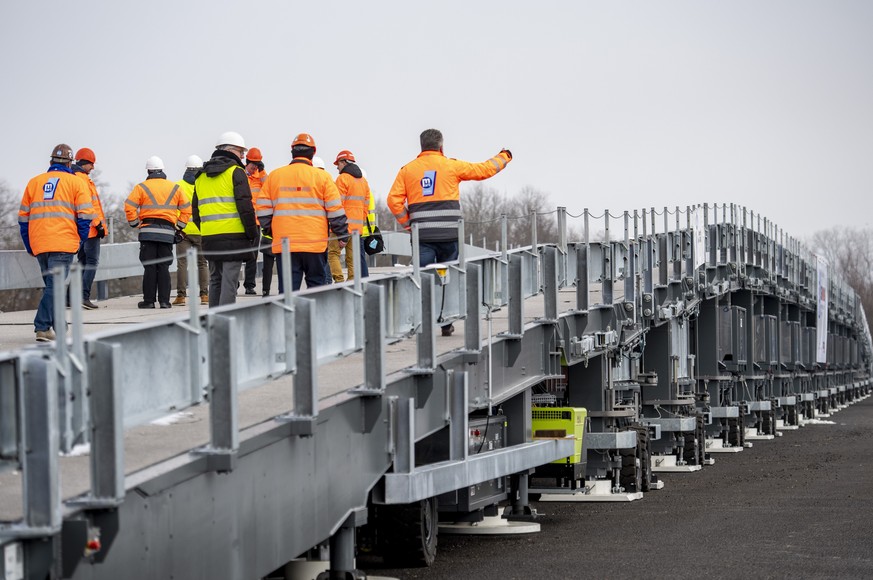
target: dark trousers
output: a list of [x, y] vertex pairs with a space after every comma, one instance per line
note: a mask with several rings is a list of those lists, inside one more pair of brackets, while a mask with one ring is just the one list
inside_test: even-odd
[[95, 236], [81, 242], [78, 252], [78, 263], [83, 266], [82, 279], [82, 300], [90, 300], [91, 291], [99, 261], [100, 251], [100, 238]]
[[[257, 252], [255, 252], [252, 259], [244, 262], [244, 280], [243, 285], [246, 290], [254, 290], [256, 284], [257, 268]], [[253, 244], [257, 249], [260, 244], [260, 239], [256, 239]]]
[[169, 303], [171, 282], [169, 267], [173, 260], [173, 243], [146, 241], [140, 241], [140, 261], [144, 264], [143, 287], [143, 301], [155, 303], [157, 293], [157, 303]]
[[212, 307], [235, 303], [239, 284], [240, 270], [242, 265], [242, 261], [222, 261], [208, 260], [210, 274], [209, 289], [209, 306]]
[[446, 242], [421, 242], [419, 250], [420, 256], [420, 268], [435, 263], [441, 263], [453, 261], [458, 259], [458, 241], [448, 241]]
[[329, 276], [329, 270], [327, 264], [327, 252], [318, 253], [294, 252], [292, 255], [292, 277], [293, 291], [299, 290], [303, 279], [305, 277], [307, 288], [311, 288], [328, 284]]
[[271, 252], [263, 252], [262, 289], [265, 295], [269, 294], [271, 290], [274, 263], [276, 265], [278, 272], [278, 291], [281, 295], [283, 291], [283, 282], [281, 272], [281, 260]]
[[[420, 254], [420, 267], [424, 267], [431, 264], [438, 263], [443, 263], [457, 260], [459, 252], [458, 251], [459, 246], [457, 241], [449, 241], [445, 242], [420, 242], [419, 252]], [[449, 327], [453, 328], [453, 324], [441, 324], [442, 327]], [[441, 291], [444, 293], [446, 289], [444, 286]], [[442, 316], [442, 311], [439, 315]]]

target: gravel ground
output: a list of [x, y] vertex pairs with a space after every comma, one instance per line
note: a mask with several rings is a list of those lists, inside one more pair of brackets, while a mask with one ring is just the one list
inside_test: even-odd
[[755, 441], [754, 447], [737, 454], [716, 454], [716, 464], [690, 474], [657, 474], [665, 483], [664, 489], [648, 493], [643, 500], [627, 504], [533, 504], [543, 514], [541, 533], [526, 536], [478, 537], [440, 535], [436, 563], [430, 568], [396, 570], [369, 568], [370, 575], [429, 580], [471, 578], [540, 579], [589, 578], [873, 578], [873, 404], [872, 397], [832, 415], [833, 424], [809, 425], [771, 441]]

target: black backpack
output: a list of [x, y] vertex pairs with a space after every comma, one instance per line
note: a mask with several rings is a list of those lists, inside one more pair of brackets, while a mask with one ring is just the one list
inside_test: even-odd
[[380, 253], [384, 250], [384, 241], [381, 232], [378, 227], [372, 224], [368, 221], [368, 225], [370, 230], [370, 234], [362, 238], [366, 255], [374, 255]]

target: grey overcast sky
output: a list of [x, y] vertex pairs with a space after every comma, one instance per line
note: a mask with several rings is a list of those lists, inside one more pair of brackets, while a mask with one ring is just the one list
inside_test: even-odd
[[330, 163], [340, 149], [351, 149], [368, 174], [373, 191], [383, 200], [400, 166], [417, 155], [420, 130], [434, 126], [444, 132], [446, 155], [481, 162], [506, 147], [513, 151], [514, 162], [486, 185], [511, 196], [527, 185], [543, 190], [572, 213], [696, 204], [734, 202], [764, 214], [799, 238], [831, 226], [871, 226], [873, 170], [873, 2], [867, 0], [605, 1], [400, 2], [198, 1], [173, 0], [64, 2], [32, 0], [4, 3], [0, 25], [3, 88], [0, 92], [0, 178], [17, 190], [46, 167], [52, 145], [61, 142], [93, 148], [110, 193], [127, 194], [128, 183], [143, 180], [148, 156], [162, 156], [171, 179], [181, 178], [185, 158], [194, 152], [207, 159], [220, 132], [234, 130], [263, 151], [268, 170], [290, 161], [290, 141], [299, 131], [313, 134], [320, 154]]

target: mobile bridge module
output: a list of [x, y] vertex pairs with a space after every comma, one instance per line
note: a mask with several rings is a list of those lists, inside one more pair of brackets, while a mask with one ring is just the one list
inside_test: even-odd
[[[323, 560], [327, 577], [357, 577], [355, 556], [366, 551], [407, 566], [433, 562], [439, 526], [500, 519], [512, 522], [536, 522], [528, 497], [549, 501], [632, 501], [659, 487], [658, 471], [695, 471], [714, 461], [717, 453], [734, 453], [863, 398], [870, 392], [871, 337], [859, 298], [824, 262], [769, 221], [734, 205], [576, 216], [557, 208], [557, 240], [539, 242], [535, 214], [529, 216], [530, 244], [508, 249], [503, 218], [503, 242], [495, 252], [465, 244], [457, 261], [435, 267], [374, 269], [370, 278], [207, 310], [192, 299], [186, 311], [83, 310], [75, 300], [57, 344], [15, 347], [0, 354], [0, 566], [5, 578], [262, 578], [300, 561]], [[35, 260], [19, 251], [0, 254], [0, 289], [40, 286]], [[105, 244], [97, 281], [141, 274], [135, 244]], [[417, 232], [386, 234], [387, 253], [418, 259]], [[568, 218], [582, 225], [581, 241], [569, 240]], [[438, 325], [455, 322], [455, 335], [439, 337]], [[80, 271], [69, 276], [72, 296], [81, 289]], [[5, 313], [0, 320], [7, 338], [16, 332]], [[284, 255], [286, 277], [293, 256]]]

